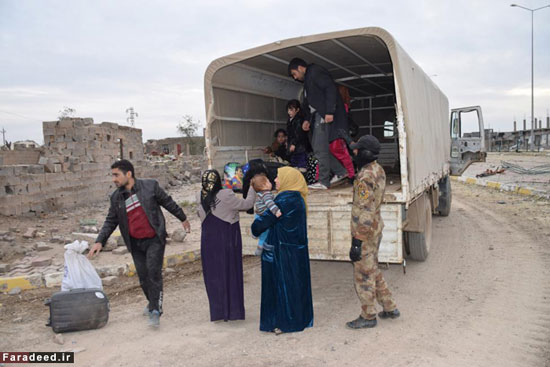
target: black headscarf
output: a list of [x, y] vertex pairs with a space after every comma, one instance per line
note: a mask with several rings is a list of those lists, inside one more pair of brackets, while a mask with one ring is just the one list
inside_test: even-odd
[[203, 173], [202, 178], [201, 204], [206, 214], [208, 214], [212, 208], [215, 208], [217, 203], [216, 196], [218, 192], [222, 189], [222, 184], [220, 175], [217, 170], [207, 170]]

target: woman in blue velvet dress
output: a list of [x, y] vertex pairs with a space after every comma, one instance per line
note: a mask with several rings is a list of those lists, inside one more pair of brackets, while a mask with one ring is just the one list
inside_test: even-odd
[[268, 211], [254, 221], [252, 225], [252, 232], [256, 237], [267, 229], [270, 229], [262, 255], [262, 286], [260, 327], [261, 331], [290, 332], [301, 331], [308, 327], [313, 326], [313, 310], [307, 232], [307, 185], [301, 173], [293, 167], [283, 167], [278, 170], [276, 182], [276, 188], [279, 193], [275, 199], [275, 202], [283, 214], [278, 218]]

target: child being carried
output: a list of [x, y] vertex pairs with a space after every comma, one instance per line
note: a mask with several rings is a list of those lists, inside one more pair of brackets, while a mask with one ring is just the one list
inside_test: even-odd
[[[265, 211], [269, 210], [277, 217], [281, 217], [282, 212], [274, 202], [274, 195], [271, 193], [272, 185], [268, 178], [263, 174], [256, 174], [251, 180], [251, 185], [256, 192], [255, 213], [255, 218], [261, 216]], [[254, 255], [259, 256], [262, 252], [269, 232], [269, 228], [259, 236], [258, 246]]]

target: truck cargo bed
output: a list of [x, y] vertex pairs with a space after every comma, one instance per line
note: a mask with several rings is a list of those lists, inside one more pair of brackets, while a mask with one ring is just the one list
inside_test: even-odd
[[[353, 189], [351, 184], [347, 183], [329, 190], [310, 190], [308, 197], [308, 234], [310, 259], [349, 261], [348, 253], [351, 241], [350, 225], [351, 215], [351, 205], [353, 197]], [[402, 246], [402, 212], [403, 204], [390, 201], [382, 205], [381, 211], [385, 226], [383, 232], [383, 237], [379, 253], [379, 262], [402, 263], [403, 259]], [[250, 229], [254, 216], [242, 213], [240, 222], [243, 242], [243, 254], [252, 255], [256, 249], [258, 240], [252, 238]], [[386, 197], [390, 197], [392, 194], [400, 192], [400, 184], [396, 181], [397, 176], [389, 175], [387, 181]]]

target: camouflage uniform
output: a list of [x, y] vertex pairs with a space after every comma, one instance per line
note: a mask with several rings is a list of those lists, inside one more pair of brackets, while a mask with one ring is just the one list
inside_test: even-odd
[[380, 213], [380, 209], [384, 196], [386, 177], [383, 168], [375, 161], [364, 166], [357, 175], [354, 181], [354, 188], [351, 224], [351, 231], [352, 237], [363, 241], [361, 249], [361, 260], [354, 262], [354, 279], [356, 291], [362, 304], [362, 311], [361, 316], [368, 320], [376, 319], [375, 298], [385, 311], [391, 312], [396, 309], [396, 305], [382, 275], [378, 267], [378, 251], [382, 237], [382, 232], [384, 224]]

